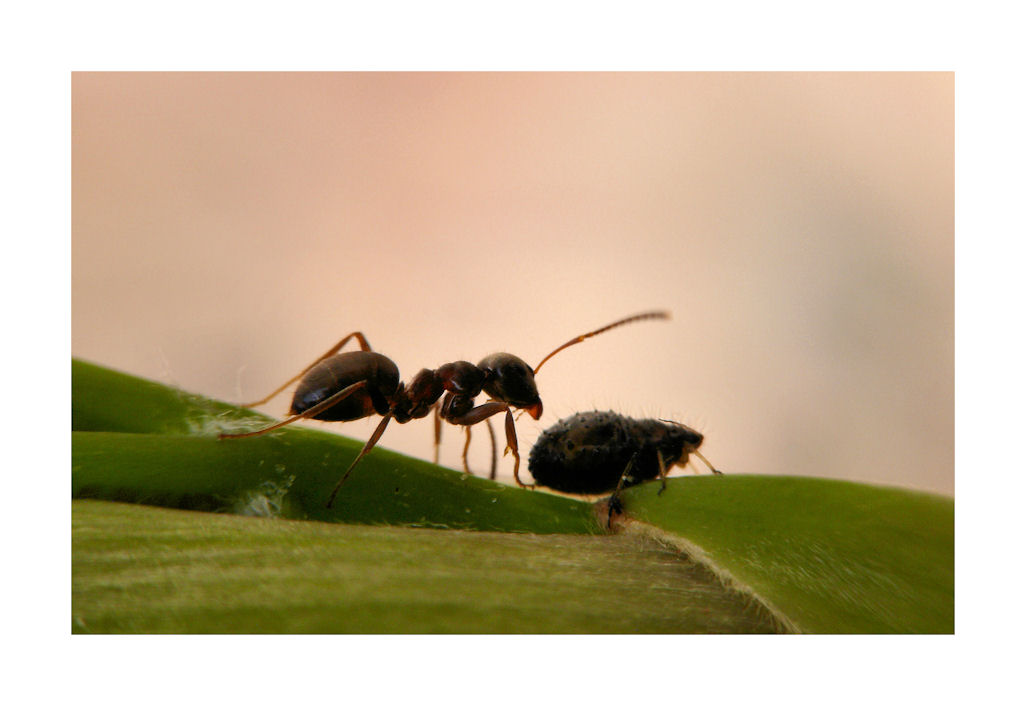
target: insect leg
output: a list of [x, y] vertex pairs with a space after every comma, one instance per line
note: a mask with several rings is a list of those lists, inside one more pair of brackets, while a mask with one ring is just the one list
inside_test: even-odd
[[696, 450], [691, 451], [706, 464], [714, 474], [721, 475], [723, 474], [722, 471], [718, 470], [696, 449]]
[[611, 523], [614, 512], [618, 513], [622, 513], [624, 508], [620, 498], [620, 494], [624, 486], [626, 479], [630, 477], [630, 473], [634, 465], [638, 452], [635, 452], [632, 456], [624, 470], [618, 483], [617, 487], [611, 495], [608, 501], [607, 529], [611, 529]]
[[343, 389], [301, 413], [293, 416], [264, 428], [255, 431], [235, 434], [224, 433], [218, 434], [218, 439], [239, 438], [258, 436], [285, 426], [305, 418], [309, 418], [336, 404], [367, 385], [367, 381], [363, 380], [353, 384]]
[[467, 455], [471, 441], [471, 426], [466, 426], [464, 427], [466, 439], [463, 449], [462, 456], [462, 463], [464, 472], [468, 475], [475, 475], [470, 471], [467, 459]]
[[657, 495], [661, 495], [666, 490], [667, 482], [666, 478], [667, 476], [668, 470], [661, 452], [657, 448], [657, 459], [660, 471], [659, 473], [659, 477], [661, 481], [661, 485], [660, 489], [657, 493]]
[[351, 339], [355, 338], [363, 351], [370, 351], [371, 349], [367, 340], [361, 332], [357, 331], [349, 334], [342, 339], [334, 346], [302, 370], [302, 371], [265, 397], [258, 401], [240, 405], [247, 408], [258, 406], [267, 402], [303, 376], [318, 363], [336, 353]]
[[432, 408], [433, 412], [434, 434], [434, 462], [437, 466], [439, 462], [439, 451], [442, 431], [442, 427], [440, 413], [440, 402], [436, 402]]
[[491, 465], [489, 478], [492, 480], [496, 480], [497, 468], [496, 441], [494, 429], [490, 419], [486, 419], [486, 425], [489, 433], [491, 448]]
[[[494, 428], [489, 417], [485, 421], [487, 429], [489, 433], [491, 453], [491, 463], [489, 477], [492, 480], [496, 480], [497, 470], [496, 442]], [[464, 472], [469, 475], [474, 475], [469, 466], [467, 456], [471, 442], [471, 426], [465, 426], [466, 440], [463, 450], [462, 459], [462, 463]]]
[[392, 417], [391, 412], [384, 416], [382, 420], [366, 443], [361, 451], [353, 461], [334, 488], [327, 503], [327, 507], [331, 507], [337, 494], [341, 487], [357, 464], [369, 451], [373, 449], [377, 442], [383, 434]]
[[508, 404], [496, 401], [490, 401], [472, 409], [462, 415], [447, 418], [450, 423], [464, 426], [468, 426], [479, 423], [496, 414], [506, 411], [505, 427], [507, 442], [505, 453], [512, 452], [514, 459], [514, 479], [519, 487], [533, 487], [533, 485], [528, 486], [520, 481], [519, 472], [520, 456], [518, 446], [512, 409]]
[[514, 479], [518, 486], [528, 488], [535, 488], [534, 484], [528, 485], [521, 482], [518, 474], [520, 459], [513, 415], [510, 408], [507, 407], [506, 414], [505, 425], [507, 440], [507, 446], [504, 454], [508, 451], [512, 452], [514, 459]]

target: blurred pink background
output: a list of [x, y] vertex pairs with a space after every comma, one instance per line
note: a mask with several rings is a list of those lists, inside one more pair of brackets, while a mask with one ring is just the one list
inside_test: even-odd
[[[421, 368], [508, 350], [535, 364], [561, 342], [627, 315], [656, 307], [673, 311], [671, 322], [644, 322], [596, 337], [553, 358], [537, 376], [546, 414], [537, 423], [524, 414], [517, 423], [523, 458], [539, 432], [563, 416], [593, 408], [679, 420], [707, 434], [703, 453], [727, 473], [808, 474], [954, 493], [954, 77], [951, 73], [359, 74], [77, 73], [72, 80], [73, 236], [73, 355], [230, 402], [262, 397], [351, 331], [364, 331], [373, 347], [396, 361], [406, 381]], [[430, 460], [432, 431], [430, 420], [391, 426], [379, 445]], [[459, 469], [462, 433], [446, 427], [441, 463]], [[377, 420], [324, 426], [365, 439]], [[470, 461], [480, 471], [487, 466], [488, 443], [478, 432]], [[289, 405], [286, 393], [262, 409], [281, 417]], [[500, 462], [500, 478], [511, 479], [512, 463]]]

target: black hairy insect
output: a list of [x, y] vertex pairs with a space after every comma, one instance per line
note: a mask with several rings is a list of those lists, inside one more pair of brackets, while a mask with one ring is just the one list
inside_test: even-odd
[[715, 474], [720, 474], [697, 450], [705, 437], [695, 430], [679, 423], [653, 419], [633, 419], [608, 410], [579, 413], [561, 420], [542, 433], [530, 452], [529, 469], [537, 484], [567, 493], [591, 495], [610, 492], [656, 478], [664, 479], [671, 466], [684, 466], [692, 453], [705, 462]]

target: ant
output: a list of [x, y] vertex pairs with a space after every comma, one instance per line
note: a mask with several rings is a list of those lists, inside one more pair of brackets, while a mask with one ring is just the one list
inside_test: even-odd
[[706, 464], [714, 474], [721, 475], [698, 450], [704, 439], [702, 434], [685, 425], [667, 420], [635, 419], [612, 412], [593, 411], [575, 414], [556, 423], [541, 434], [530, 452], [529, 469], [537, 484], [570, 494], [595, 495], [613, 491], [609, 503], [610, 518], [622, 509], [618, 494], [623, 489], [658, 477], [662, 482], [659, 495], [665, 490], [669, 467], [687, 465], [690, 454], [694, 454]]
[[[219, 433], [218, 439], [258, 436], [307, 418], [329, 421], [350, 421], [380, 414], [382, 419], [362, 449], [335, 486], [326, 505], [331, 507], [339, 490], [361, 459], [373, 449], [392, 419], [401, 424], [424, 417], [434, 410], [436, 417], [435, 448], [437, 453], [440, 431], [438, 418], [466, 428], [469, 442], [470, 427], [505, 411], [506, 450], [514, 456], [514, 479], [519, 487], [529, 487], [519, 479], [520, 458], [512, 409], [526, 411], [535, 421], [541, 417], [543, 407], [534, 378], [545, 362], [564, 349], [619, 326], [646, 319], [669, 319], [668, 312], [654, 311], [630, 316], [574, 338], [553, 350], [533, 369], [522, 359], [510, 353], [492, 353], [475, 365], [466, 361], [448, 362], [435, 370], [423, 369], [406, 385], [401, 382], [398, 367], [386, 356], [372, 351], [366, 337], [360, 332], [351, 333], [295, 376], [260, 401], [242, 405], [251, 408], [265, 403], [299, 379], [287, 418], [257, 431], [233, 434]], [[354, 338], [362, 350], [340, 353], [341, 347]], [[475, 407], [475, 398], [483, 392], [491, 398]], [[467, 471], [466, 446], [463, 451], [463, 465]]]

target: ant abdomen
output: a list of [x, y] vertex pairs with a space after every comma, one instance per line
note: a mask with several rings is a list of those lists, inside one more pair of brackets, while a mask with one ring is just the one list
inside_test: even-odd
[[289, 413], [293, 415], [301, 414], [329, 397], [335, 392], [361, 381], [367, 381], [366, 386], [333, 405], [313, 415], [313, 419], [324, 421], [351, 421], [375, 414], [386, 414], [389, 408], [389, 400], [400, 386], [400, 373], [395, 363], [384, 355], [370, 351], [352, 351], [334, 355], [318, 362], [304, 375], [294, 394]]

